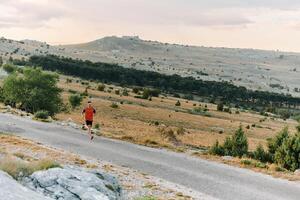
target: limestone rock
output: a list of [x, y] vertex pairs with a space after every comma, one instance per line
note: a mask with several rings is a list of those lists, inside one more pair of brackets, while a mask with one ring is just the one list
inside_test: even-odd
[[56, 168], [50, 169], [46, 171], [40, 171], [33, 173], [30, 177], [26, 178], [22, 181], [24, 185], [36, 191], [54, 199], [65, 200], [74, 200], [78, 199], [83, 200], [117, 200], [122, 199], [122, 193], [121, 188], [117, 181], [114, 177], [100, 171], [96, 170], [88, 170], [76, 167], [71, 166], [67, 166], [64, 168]]

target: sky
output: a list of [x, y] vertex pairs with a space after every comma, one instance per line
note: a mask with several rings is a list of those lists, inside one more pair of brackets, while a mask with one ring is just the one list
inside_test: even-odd
[[173, 43], [205, 46], [247, 48], [264, 49], [300, 52], [300, 0], [295, 0], [0, 0], [0, 35], [7, 38], [20, 40], [25, 39], [31, 39], [48, 42], [50, 44], [59, 44], [82, 43], [98, 39], [107, 36], [139, 35], [142, 39]]

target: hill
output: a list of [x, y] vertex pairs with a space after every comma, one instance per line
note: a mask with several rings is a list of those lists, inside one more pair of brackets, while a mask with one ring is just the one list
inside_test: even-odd
[[165, 74], [177, 74], [181, 76], [191, 76], [197, 79], [216, 81], [227, 81], [239, 86], [244, 86], [250, 89], [255, 89], [283, 93], [288, 93], [296, 96], [300, 96], [298, 83], [300, 82], [299, 76], [300, 70], [300, 54], [287, 52], [246, 49], [220, 48], [191, 46], [174, 44], [162, 43], [155, 41], [146, 41], [136, 37], [118, 37], [112, 36], [82, 44], [67, 45], [61, 46], [52, 46], [41, 42], [28, 40], [20, 41], [9, 40], [4, 38], [0, 39], [0, 56], [8, 57], [11, 56], [19, 58], [35, 55], [42, 55], [51, 54], [94, 61], [99, 61], [109, 63], [117, 63], [122, 66], [132, 68], [159, 72]]

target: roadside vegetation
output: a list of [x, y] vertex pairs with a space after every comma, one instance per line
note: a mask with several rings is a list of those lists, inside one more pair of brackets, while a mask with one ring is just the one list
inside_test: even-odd
[[32, 113], [37, 113], [38, 116], [43, 111], [48, 113], [48, 115], [53, 116], [60, 111], [62, 105], [61, 94], [62, 90], [57, 87], [57, 83], [60, 77], [57, 74], [45, 72], [38, 68], [33, 68], [25, 67], [20, 70], [12, 71], [10, 75], [5, 79], [2, 86], [0, 90], [0, 100], [7, 105], [9, 105], [14, 108], [18, 108], [27, 112]]
[[29, 176], [36, 171], [45, 170], [52, 168], [56, 168], [61, 166], [59, 164], [52, 160], [45, 159], [37, 161], [29, 162], [27, 162], [23, 160], [14, 158], [7, 157], [2, 159], [1, 158], [0, 166], [0, 170], [7, 172], [10, 175], [15, 179], [18, 179], [27, 176]]
[[[248, 140], [241, 127], [235, 132], [235, 134], [231, 137], [227, 137], [222, 145], [217, 141], [210, 149], [209, 153], [215, 155], [223, 156], [246, 157], [254, 159], [259, 161], [262, 163], [256, 163], [257, 167], [267, 168], [266, 163], [276, 163], [281, 167], [287, 170], [294, 171], [300, 168], [300, 158], [299, 160], [300, 152], [300, 132], [293, 134], [290, 133], [287, 127], [283, 129], [280, 133], [274, 137], [268, 139], [267, 148], [267, 151], [260, 143], [257, 147], [255, 151], [251, 152], [248, 151]], [[244, 159], [241, 162], [246, 165], [251, 165], [252, 163], [250, 160]]]

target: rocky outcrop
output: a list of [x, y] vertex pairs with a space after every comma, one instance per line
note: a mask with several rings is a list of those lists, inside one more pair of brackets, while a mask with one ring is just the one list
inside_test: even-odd
[[56, 168], [50, 169], [46, 171], [40, 171], [36, 172], [29, 177], [23, 179], [22, 183], [27, 187], [44, 195], [50, 197], [54, 199], [65, 200], [117, 200], [122, 199], [122, 193], [121, 188], [117, 181], [114, 177], [100, 171], [96, 170], [88, 170], [76, 167], [68, 166], [64, 168]]
[[0, 199], [3, 200], [16, 200], [20, 199], [25, 200], [52, 200], [49, 198], [47, 198], [40, 194], [29, 189], [25, 187], [20, 184], [6, 173], [1, 171], [0, 172]]

